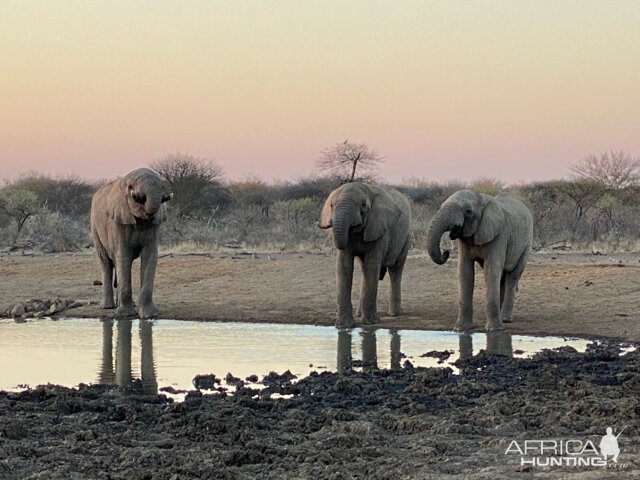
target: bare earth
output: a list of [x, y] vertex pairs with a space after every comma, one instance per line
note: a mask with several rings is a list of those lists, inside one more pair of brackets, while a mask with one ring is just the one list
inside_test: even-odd
[[[155, 300], [164, 318], [198, 320], [268, 322], [331, 325], [335, 322], [335, 258], [333, 253], [286, 253], [233, 256], [218, 252], [208, 255], [167, 255], [160, 258], [156, 277]], [[534, 254], [521, 280], [514, 313], [514, 323], [507, 326], [507, 331], [519, 334], [548, 334], [615, 338], [640, 342], [640, 255], [558, 254]], [[94, 302], [90, 305], [67, 311], [64, 315], [82, 317], [110, 317], [114, 311], [99, 309], [101, 287], [92, 284], [100, 278], [100, 269], [96, 258], [90, 252], [81, 254], [26, 256], [15, 254], [0, 256], [0, 312], [17, 302], [37, 298], [67, 298]], [[408, 259], [403, 280], [403, 305], [406, 315], [393, 318], [384, 316], [388, 303], [388, 276], [380, 284], [378, 307], [382, 317], [381, 327], [417, 329], [452, 330], [457, 313], [456, 266], [455, 258], [443, 266], [436, 266], [425, 253], [414, 251]], [[480, 331], [484, 330], [485, 287], [481, 269], [477, 268], [475, 303], [475, 324]], [[354, 285], [354, 306], [359, 292], [360, 272], [357, 264]], [[138, 279], [135, 275], [134, 296]]]

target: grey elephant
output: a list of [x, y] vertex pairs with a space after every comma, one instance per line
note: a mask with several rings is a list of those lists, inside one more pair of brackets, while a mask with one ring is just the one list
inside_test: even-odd
[[499, 330], [504, 328], [503, 322], [511, 322], [513, 318], [513, 305], [518, 282], [523, 272], [532, 247], [533, 231], [533, 222], [531, 212], [522, 202], [508, 192], [493, 196], [468, 190], [462, 190], [455, 193], [444, 202], [433, 218], [429, 227], [427, 236], [428, 252], [433, 261], [439, 264], [445, 263], [449, 256], [449, 251], [441, 252], [440, 241], [443, 234], [448, 231], [452, 240], [458, 239], [458, 285], [460, 306], [456, 327], [459, 331], [470, 330], [473, 325], [473, 295], [475, 271], [473, 262], [477, 262], [483, 267], [487, 291], [487, 330]]
[[[140, 168], [123, 177], [103, 185], [93, 196], [91, 210], [91, 229], [94, 243], [102, 268], [102, 280], [103, 286], [101, 307], [106, 309], [115, 308], [112, 285], [117, 286], [117, 308], [115, 313], [117, 317], [136, 316], [136, 311], [132, 300], [131, 269], [133, 260], [141, 257], [140, 290], [138, 300], [138, 316], [143, 319], [156, 317], [159, 313], [152, 298], [157, 258], [159, 225], [166, 219], [166, 203], [172, 196], [166, 181], [154, 170], [147, 168]], [[113, 271], [114, 267], [116, 275], [114, 282]]]
[[363, 271], [363, 275], [358, 313], [362, 315], [363, 323], [370, 324], [378, 321], [377, 304], [378, 281], [383, 279], [388, 269], [390, 278], [390, 303], [388, 311], [389, 315], [394, 316], [402, 314], [401, 301], [401, 278], [409, 246], [409, 237], [411, 218], [410, 206], [407, 198], [395, 189], [360, 183], [347, 183], [334, 190], [327, 199], [321, 213], [320, 228], [327, 229], [338, 251], [337, 260], [337, 301], [338, 307], [336, 327], [353, 327], [355, 323], [353, 316], [351, 297], [354, 259], [359, 258]]

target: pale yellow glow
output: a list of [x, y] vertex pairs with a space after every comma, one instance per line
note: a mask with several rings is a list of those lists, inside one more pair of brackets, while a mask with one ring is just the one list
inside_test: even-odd
[[0, 5], [0, 161], [3, 178], [31, 168], [60, 174], [72, 171], [91, 177], [111, 176], [175, 151], [216, 158], [233, 179], [251, 171], [267, 178], [300, 176], [312, 172], [314, 159], [322, 148], [346, 138], [369, 143], [388, 158], [382, 174], [393, 181], [413, 175], [438, 179], [490, 175], [512, 180], [566, 175], [567, 165], [590, 153], [616, 148], [640, 154], [640, 3], [635, 1], [511, 1], [213, 1], [4, 1]]

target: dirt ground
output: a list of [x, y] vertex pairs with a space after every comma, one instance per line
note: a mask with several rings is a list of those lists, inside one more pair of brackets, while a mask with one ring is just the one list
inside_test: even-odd
[[[209, 255], [164, 255], [159, 260], [154, 297], [164, 319], [223, 320], [331, 325], [335, 320], [335, 258], [333, 253], [287, 253], [248, 255], [215, 252]], [[550, 334], [570, 336], [603, 337], [640, 341], [640, 255], [628, 254], [611, 256], [603, 255], [557, 253], [533, 255], [521, 281], [514, 312], [514, 323], [507, 326], [507, 331], [517, 334]], [[113, 315], [113, 310], [101, 310], [98, 305], [101, 287], [92, 284], [100, 278], [100, 269], [96, 258], [89, 252], [69, 255], [0, 255], [0, 312], [13, 304], [35, 298], [50, 299], [55, 297], [70, 298], [93, 304], [67, 311], [64, 315], [82, 317], [107, 317]], [[388, 276], [380, 283], [378, 307], [382, 315], [381, 327], [444, 330], [452, 330], [457, 313], [456, 260], [451, 260], [443, 266], [436, 266], [425, 253], [413, 251], [408, 259], [403, 280], [403, 307], [406, 314], [396, 318], [384, 317], [388, 302]], [[475, 324], [478, 330], [485, 330], [485, 288], [481, 270], [477, 268], [475, 303]], [[359, 293], [360, 270], [356, 264], [354, 286], [354, 306]], [[134, 279], [134, 296], [137, 284], [137, 275]]]

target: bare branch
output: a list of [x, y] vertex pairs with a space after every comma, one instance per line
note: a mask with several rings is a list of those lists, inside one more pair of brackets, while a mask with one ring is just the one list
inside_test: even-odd
[[640, 158], [631, 156], [622, 151], [610, 151], [602, 154], [598, 156], [593, 153], [570, 167], [571, 172], [578, 178], [586, 178], [600, 182], [610, 187], [619, 189], [640, 184]]
[[316, 165], [327, 174], [340, 178], [344, 182], [352, 182], [358, 178], [362, 179], [375, 177], [378, 170], [378, 164], [384, 161], [384, 157], [380, 155], [374, 150], [364, 143], [355, 143], [345, 140], [323, 150], [316, 162]]

